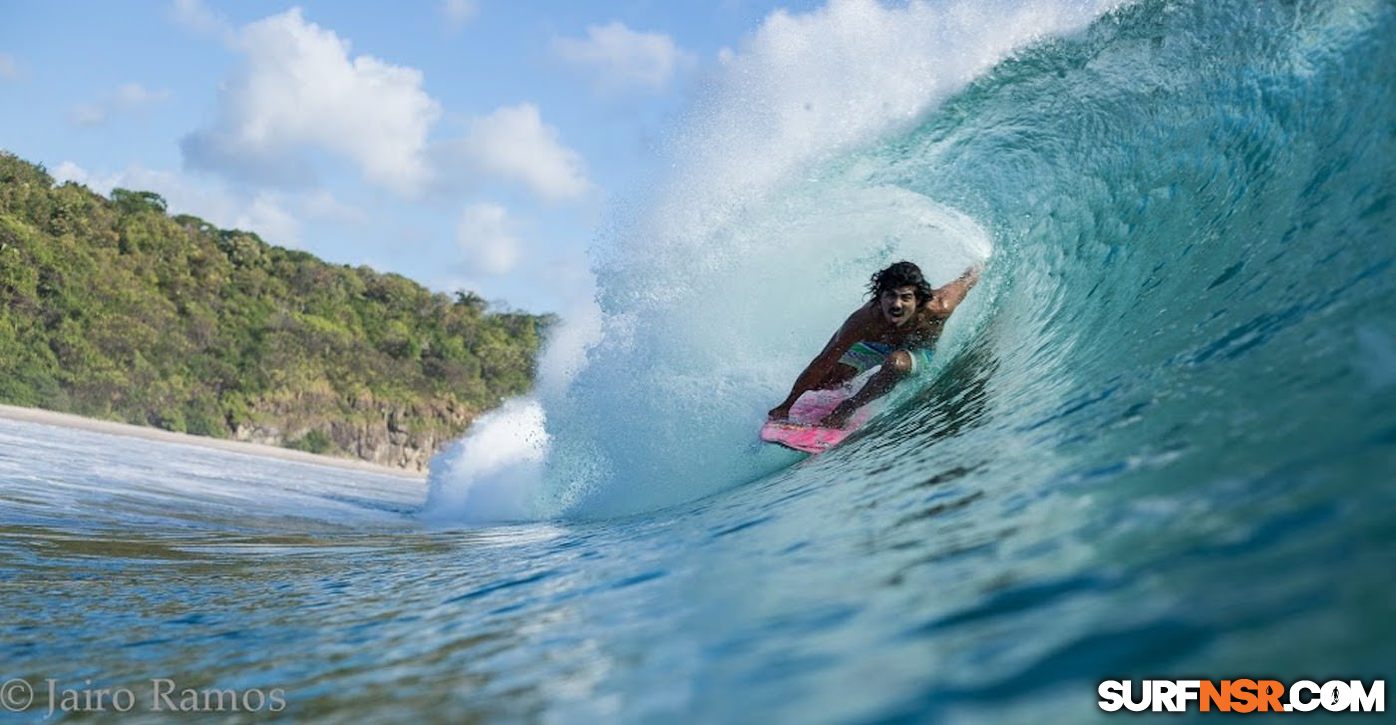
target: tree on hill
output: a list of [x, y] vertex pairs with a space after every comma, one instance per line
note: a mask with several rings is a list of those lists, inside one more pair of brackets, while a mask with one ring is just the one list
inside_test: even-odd
[[[529, 388], [543, 330], [554, 318], [491, 310], [477, 294], [435, 294], [403, 276], [326, 263], [307, 253], [270, 245], [251, 232], [220, 229], [193, 215], [168, 216], [165, 200], [155, 192], [115, 189], [107, 199], [73, 182], [60, 185], [41, 167], [0, 152], [0, 402], [39, 407], [205, 435], [261, 438], [336, 454], [380, 459], [385, 446], [431, 448], [459, 434], [474, 416]], [[398, 442], [379, 445], [375, 436]]]

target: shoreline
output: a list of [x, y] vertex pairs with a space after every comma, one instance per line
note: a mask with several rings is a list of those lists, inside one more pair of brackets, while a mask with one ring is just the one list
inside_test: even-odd
[[263, 444], [202, 436], [198, 436], [131, 424], [83, 417], [78, 415], [35, 408], [27, 408], [0, 404], [0, 419], [70, 428], [105, 434], [187, 445], [249, 455], [357, 471], [419, 481], [424, 481], [427, 474], [351, 459], [321, 455]]

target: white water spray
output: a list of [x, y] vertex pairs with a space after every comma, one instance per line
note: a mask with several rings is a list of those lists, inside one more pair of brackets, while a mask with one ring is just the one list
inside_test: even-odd
[[596, 254], [596, 303], [580, 305], [548, 346], [535, 394], [480, 419], [465, 438], [433, 462], [427, 515], [436, 519], [479, 522], [642, 511], [697, 498], [756, 478], [791, 462], [794, 454], [759, 446], [754, 433], [766, 409], [783, 397], [792, 379], [849, 312], [860, 303], [868, 274], [903, 257], [918, 262], [933, 283], [943, 283], [989, 254], [989, 235], [969, 217], [896, 186], [867, 186], [868, 171], [853, 151], [907, 126], [1012, 51], [1035, 38], [1078, 30], [1115, 2], [1045, 2], [1021, 7], [975, 2], [921, 3], [891, 9], [867, 0], [837, 0], [809, 14], [773, 13], [737, 53], [724, 53], [707, 92], [672, 145], [674, 171], [646, 209]]

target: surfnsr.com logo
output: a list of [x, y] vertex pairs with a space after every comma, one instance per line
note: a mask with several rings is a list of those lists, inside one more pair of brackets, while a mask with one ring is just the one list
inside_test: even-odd
[[1278, 680], [1240, 678], [1223, 680], [1116, 680], [1105, 680], [1098, 685], [1099, 707], [1103, 711], [1159, 712], [1212, 711], [1241, 713], [1306, 712], [1321, 710], [1332, 712], [1385, 712], [1385, 680], [1331, 680], [1321, 683], [1308, 680], [1298, 680], [1287, 684]]

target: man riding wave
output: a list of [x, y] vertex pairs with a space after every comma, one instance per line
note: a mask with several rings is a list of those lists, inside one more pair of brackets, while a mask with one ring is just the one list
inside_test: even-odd
[[839, 405], [817, 424], [823, 427], [842, 428], [854, 412], [867, 403], [889, 392], [901, 379], [930, 362], [933, 346], [940, 335], [946, 320], [978, 281], [980, 268], [973, 267], [945, 286], [933, 289], [925, 280], [918, 265], [902, 260], [872, 275], [869, 286], [870, 300], [852, 313], [815, 358], [797, 378], [788, 397], [767, 414], [770, 420], [787, 420], [792, 405], [807, 391], [836, 388], [876, 365], [881, 367], [857, 393]]

